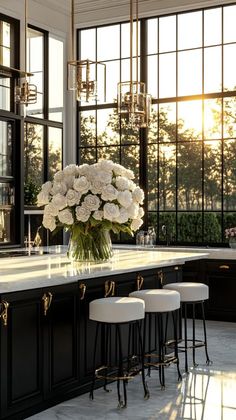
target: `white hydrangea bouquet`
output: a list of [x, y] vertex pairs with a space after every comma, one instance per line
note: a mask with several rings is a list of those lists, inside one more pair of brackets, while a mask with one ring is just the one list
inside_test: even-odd
[[143, 223], [142, 219], [144, 212], [141, 206], [144, 199], [144, 191], [133, 182], [134, 172], [109, 160], [101, 160], [93, 165], [84, 164], [79, 166], [72, 164], [57, 172], [52, 182], [46, 182], [38, 195], [38, 206], [44, 206], [43, 226], [51, 231], [63, 228], [71, 232], [68, 255], [71, 259], [79, 261], [101, 261], [108, 260], [112, 255], [112, 250], [110, 236], [110, 230], [117, 234], [122, 231], [132, 235]]

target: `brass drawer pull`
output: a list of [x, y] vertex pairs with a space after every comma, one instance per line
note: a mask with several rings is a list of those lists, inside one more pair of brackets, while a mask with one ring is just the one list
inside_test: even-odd
[[142, 288], [144, 280], [144, 278], [139, 274], [138, 273], [136, 281], [137, 287], [137, 291], [138, 291]]
[[48, 293], [44, 293], [43, 297], [42, 295], [43, 308], [44, 312], [44, 316], [48, 315], [47, 314], [47, 312], [51, 305], [52, 301], [52, 296], [53, 296], [51, 292], [46, 292]]
[[84, 300], [85, 295], [86, 291], [86, 286], [87, 288], [86, 284], [82, 283], [79, 285], [80, 293], [80, 300]]
[[222, 265], [218, 267], [221, 269], [227, 269], [231, 268], [227, 265]]
[[105, 298], [110, 296], [114, 296], [115, 294], [115, 283], [116, 282], [112, 281], [107, 280], [105, 283], [105, 294], [104, 296]]
[[0, 304], [1, 304], [2, 308], [0, 315], [0, 319], [1, 317], [3, 321], [3, 325], [6, 326], [7, 326], [8, 316], [8, 311], [9, 303], [7, 301], [3, 300]]

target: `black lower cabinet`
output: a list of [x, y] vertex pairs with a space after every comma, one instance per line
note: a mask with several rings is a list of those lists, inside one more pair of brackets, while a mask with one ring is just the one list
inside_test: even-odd
[[[4, 306], [9, 305], [4, 315], [0, 319], [0, 419], [20, 420], [67, 399], [83, 393], [90, 389], [93, 370], [93, 351], [96, 323], [89, 320], [89, 304], [92, 300], [108, 296], [128, 296], [130, 292], [142, 288], [159, 288], [166, 282], [181, 281], [181, 266], [159, 269], [151, 269], [104, 277], [92, 278], [82, 281], [77, 281], [70, 284], [3, 294], [0, 297], [0, 308], [2, 316], [4, 312]], [[104, 332], [103, 329], [97, 347], [97, 357], [96, 364], [104, 364]], [[128, 328], [123, 346], [127, 346], [129, 333]], [[115, 358], [115, 337], [112, 344], [114, 351], [113, 358]]]

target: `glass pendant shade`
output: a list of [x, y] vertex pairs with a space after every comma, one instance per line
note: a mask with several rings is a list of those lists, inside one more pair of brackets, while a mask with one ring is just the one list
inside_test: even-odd
[[[88, 59], [87, 60], [77, 61], [72, 61], [74, 60], [68, 62], [68, 90], [72, 90], [77, 92], [77, 100], [89, 102], [91, 100], [106, 100], [106, 92], [105, 88], [106, 84], [106, 69], [105, 64], [99, 62], [95, 62]], [[104, 71], [100, 72], [103, 76], [103, 83], [104, 89], [102, 97], [98, 97], [97, 85], [96, 74], [99, 72], [98, 67], [102, 67], [100, 68]]]
[[28, 83], [29, 82], [25, 79], [21, 79], [21, 84], [16, 86], [15, 89], [15, 103], [25, 105], [33, 104], [37, 103], [37, 89], [36, 85]]
[[129, 81], [127, 82], [122, 82], [118, 84], [118, 113], [133, 127], [146, 127], [149, 123], [150, 119], [151, 101], [151, 95], [146, 93], [146, 88], [145, 83], [136, 81], [131, 82]]

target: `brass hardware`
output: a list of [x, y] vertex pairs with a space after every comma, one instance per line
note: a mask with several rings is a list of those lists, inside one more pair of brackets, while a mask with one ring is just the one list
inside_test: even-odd
[[227, 269], [231, 268], [227, 265], [222, 265], [218, 267], [221, 269]]
[[164, 274], [162, 270], [159, 270], [157, 276], [158, 274], [158, 279], [160, 282], [161, 286], [163, 286], [164, 280]]
[[8, 311], [9, 303], [7, 301], [3, 300], [2, 300], [0, 304], [1, 304], [2, 308], [2, 310], [0, 314], [0, 319], [1, 317], [3, 321], [3, 325], [6, 326], [7, 326], [8, 316]]
[[86, 286], [87, 288], [86, 284], [82, 283], [81, 282], [79, 286], [80, 292], [80, 300], [84, 300], [85, 295], [86, 291]]
[[138, 291], [142, 288], [144, 280], [144, 278], [139, 274], [138, 273], [136, 281], [137, 287], [137, 291]]
[[174, 270], [178, 271], [180, 269], [178, 268], [180, 267], [176, 266], [175, 265]]
[[51, 292], [46, 292], [48, 293], [44, 293], [44, 295], [42, 297], [44, 313], [44, 316], [48, 315], [47, 314], [47, 312], [50, 307], [52, 300], [52, 296], [53, 296]]
[[114, 296], [115, 294], [115, 283], [116, 282], [112, 281], [107, 280], [105, 283], [105, 294], [104, 296], [105, 298], [109, 296]]

